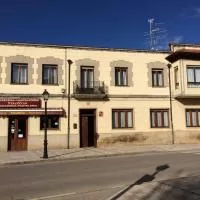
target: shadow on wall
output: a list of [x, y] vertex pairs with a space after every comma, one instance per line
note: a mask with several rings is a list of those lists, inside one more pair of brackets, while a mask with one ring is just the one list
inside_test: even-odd
[[156, 171], [151, 174], [146, 174], [138, 180], [132, 184], [131, 184], [123, 190], [116, 195], [109, 200], [117, 200], [119, 198], [129, 190], [134, 187], [134, 186], [144, 184], [142, 183], [150, 182], [154, 180], [156, 175], [160, 172], [169, 168], [169, 165], [168, 164], [164, 164], [166, 165], [157, 166], [155, 170]]

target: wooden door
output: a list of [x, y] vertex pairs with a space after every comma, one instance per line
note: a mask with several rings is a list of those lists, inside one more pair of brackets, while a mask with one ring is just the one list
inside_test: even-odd
[[88, 117], [86, 116], [81, 116], [81, 147], [88, 147]]
[[27, 117], [12, 117], [8, 119], [10, 120], [9, 121], [8, 128], [9, 128], [8, 133], [8, 151], [22, 151], [27, 150], [27, 121], [28, 123]]

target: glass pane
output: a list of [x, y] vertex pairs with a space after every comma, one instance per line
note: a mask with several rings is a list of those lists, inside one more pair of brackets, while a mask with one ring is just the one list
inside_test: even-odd
[[151, 127], [155, 127], [155, 112], [151, 112]]
[[94, 82], [93, 75], [93, 71], [94, 70], [90, 69], [88, 71], [88, 88], [93, 88], [93, 80]]
[[49, 69], [46, 67], [44, 67], [43, 70], [43, 82], [44, 84], [48, 84], [49, 82]]
[[192, 124], [193, 126], [197, 126], [197, 121], [196, 112], [192, 112]]
[[130, 111], [128, 112], [127, 112], [128, 126], [130, 129], [132, 126], [132, 112]]
[[187, 74], [188, 82], [194, 82], [194, 73], [193, 68], [187, 68]]
[[19, 83], [19, 69], [17, 65], [13, 65], [12, 68], [12, 83]]
[[164, 127], [168, 127], [168, 112], [166, 111], [163, 113], [164, 117]]
[[121, 78], [120, 73], [121, 75], [120, 70], [117, 70], [117, 82], [118, 80], [117, 85], [121, 85]]
[[162, 72], [158, 72], [158, 84], [159, 86], [163, 86], [163, 79]]
[[127, 85], [127, 72], [128, 71], [124, 70], [122, 72], [122, 85]]
[[190, 121], [191, 121], [190, 116], [190, 112], [188, 110], [186, 113], [186, 122], [187, 126], [191, 126]]
[[157, 112], [157, 125], [158, 127], [162, 127], [162, 113], [161, 112]]
[[153, 86], [157, 86], [157, 75], [155, 71], [152, 71], [152, 84]]
[[198, 126], [200, 126], [200, 112], [198, 110]]
[[52, 68], [52, 72], [53, 70], [52, 74], [53, 78], [52, 84], [57, 84], [58, 83], [57, 76], [57, 68]]
[[118, 82], [119, 82], [118, 79], [118, 71], [119, 70], [115, 69], [115, 85], [119, 85]]
[[200, 69], [195, 69], [196, 81], [196, 82], [200, 82]]
[[20, 70], [21, 68], [20, 73], [20, 83], [27, 83], [27, 67], [25, 66], [21, 66]]
[[121, 128], [125, 128], [125, 112], [120, 112], [120, 118], [121, 122], [120, 120], [121, 124], [120, 122], [121, 125]]
[[114, 112], [113, 110], [113, 128], [118, 128], [118, 112]]

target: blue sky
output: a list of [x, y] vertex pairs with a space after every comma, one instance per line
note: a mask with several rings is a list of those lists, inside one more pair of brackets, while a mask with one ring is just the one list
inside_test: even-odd
[[82, 46], [108, 47], [119, 48], [146, 49], [148, 46], [146, 41], [145, 32], [149, 32], [149, 26], [148, 19], [154, 18], [156, 23], [160, 23], [159, 28], [167, 30], [158, 48], [166, 49], [169, 42], [196, 43], [200, 43], [200, 1], [198, 0], [145, 0], [0, 0], [0, 41], [22, 42], [71, 45]]

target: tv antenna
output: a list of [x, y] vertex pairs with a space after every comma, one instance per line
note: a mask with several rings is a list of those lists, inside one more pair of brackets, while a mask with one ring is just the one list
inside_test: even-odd
[[147, 43], [150, 50], [156, 50], [163, 49], [164, 43], [166, 39], [167, 34], [167, 30], [161, 26], [165, 25], [163, 24], [165, 23], [156, 23], [154, 18], [150, 18], [149, 20], [148, 18], [149, 27], [149, 31], [145, 33], [145, 37], [147, 38]]

